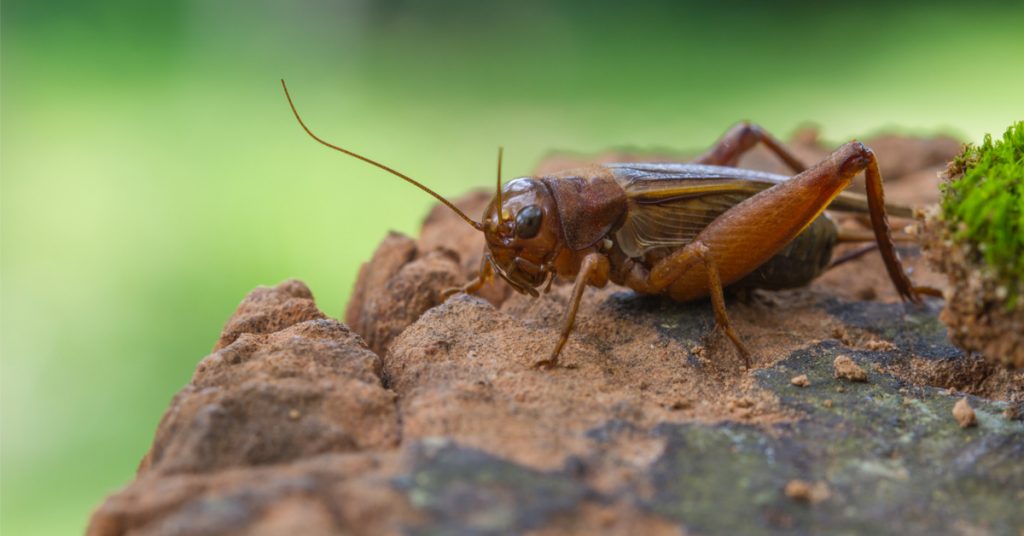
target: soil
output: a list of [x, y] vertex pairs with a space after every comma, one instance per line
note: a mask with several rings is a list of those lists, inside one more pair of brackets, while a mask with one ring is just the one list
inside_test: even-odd
[[[587, 290], [559, 369], [537, 370], [557, 339], [571, 286], [562, 282], [536, 300], [494, 282], [475, 296], [459, 294], [440, 304], [440, 292], [471, 277], [481, 261], [483, 237], [441, 206], [429, 214], [419, 240], [392, 233], [363, 267], [343, 323], [322, 315], [305, 285], [294, 281], [253, 292], [241, 305], [191, 381], [173, 400], [134, 482], [102, 503], [90, 522], [89, 535], [140, 534], [636, 533], [935, 532], [958, 526], [983, 533], [1014, 533], [1024, 522], [1017, 495], [1024, 490], [1024, 423], [1017, 418], [1024, 395], [1024, 372], [1004, 369], [952, 346], [938, 317], [940, 299], [915, 307], [900, 302], [876, 253], [839, 265], [807, 288], [728, 297], [727, 306], [736, 329], [753, 353], [750, 371], [727, 338], [711, 329], [715, 320], [707, 302], [676, 303], [613, 286]], [[938, 171], [960, 146], [947, 138], [924, 140], [889, 136], [865, 141], [879, 154], [891, 201], [920, 205], [937, 200]], [[900, 249], [916, 283], [942, 287], [946, 278], [929, 270], [915, 246]], [[804, 130], [792, 144], [808, 163], [828, 153], [811, 132]], [[950, 415], [958, 400], [969, 399], [978, 425], [962, 429]], [[864, 383], [836, 379], [833, 363], [841, 355], [864, 376]], [[490, 194], [476, 191], [456, 201], [469, 214], [481, 214]], [[767, 155], [755, 151], [743, 165], [781, 171]], [[571, 167], [576, 157], [561, 155], [541, 164], [541, 171]], [[589, 161], [623, 160], [635, 156], [616, 153]], [[861, 219], [846, 217], [840, 225], [867, 228]]]

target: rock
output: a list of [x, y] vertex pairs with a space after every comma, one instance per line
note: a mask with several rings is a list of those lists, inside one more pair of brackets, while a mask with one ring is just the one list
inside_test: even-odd
[[[200, 361], [190, 384], [178, 393], [158, 427], [154, 443], [139, 470], [178, 473], [211, 472], [229, 467], [280, 463], [323, 452], [352, 451], [393, 446], [399, 440], [394, 395], [382, 387], [380, 380], [381, 361], [344, 324], [325, 318], [315, 307], [308, 289], [299, 282], [289, 281], [273, 289], [257, 289], [244, 300], [226, 327], [222, 342], [233, 336], [233, 342]], [[295, 304], [294, 299], [283, 296], [302, 296], [303, 304]], [[268, 333], [268, 326], [276, 326], [281, 329]], [[280, 430], [270, 435], [267, 430]]]
[[376, 319], [367, 313], [367, 293], [377, 294], [386, 290], [388, 281], [399, 272], [402, 267], [415, 259], [417, 251], [415, 241], [407, 236], [392, 231], [380, 244], [369, 261], [361, 266], [352, 294], [346, 307], [345, 320], [349, 327], [366, 339], [368, 334], [375, 326]]
[[791, 378], [790, 383], [795, 386], [800, 387], [805, 387], [809, 385], [809, 380], [806, 374], [800, 374]]
[[[433, 211], [418, 241], [397, 234], [388, 237], [362, 271], [346, 315], [352, 329], [319, 313], [308, 290], [297, 281], [254, 291], [228, 323], [213, 353], [201, 361], [191, 382], [174, 398], [134, 482], [105, 500], [91, 519], [88, 534], [371, 534], [641, 533], [645, 534], [912, 533], [945, 532], [951, 527], [981, 527], [993, 533], [1011, 533], [1024, 522], [1014, 490], [1024, 489], [1024, 422], [1002, 417], [1024, 401], [1024, 373], [995, 368], [949, 344], [934, 299], [919, 308], [897, 303], [880, 263], [870, 256], [839, 266], [808, 288], [731, 298], [726, 301], [734, 327], [754, 353], [750, 372], [725, 336], [713, 330], [714, 316], [707, 302], [675, 303], [612, 286], [587, 290], [559, 369], [543, 371], [530, 366], [557, 341], [570, 287], [560, 283], [536, 300], [495, 286], [484, 297], [459, 295], [435, 306], [442, 287], [468, 280], [480, 259], [480, 236], [446, 211]], [[966, 393], [982, 426], [962, 429], [947, 418], [958, 399]], [[835, 384], [834, 362], [843, 355], [872, 381]], [[489, 195], [475, 193], [457, 202], [467, 210], [482, 211]], [[879, 301], [862, 301], [859, 285], [873, 289]], [[900, 252], [916, 267], [916, 249]]]
[[[393, 339], [428, 309], [441, 303], [440, 294], [446, 289], [462, 285], [463, 277], [458, 264], [458, 256], [449, 250], [437, 249], [428, 252], [398, 267], [392, 275], [386, 279], [377, 274], [372, 277], [384, 281], [378, 286], [365, 285], [366, 294], [361, 296], [362, 308], [352, 312], [352, 318], [371, 349], [381, 354], [385, 354]], [[385, 248], [392, 246], [385, 241], [374, 257], [386, 252]], [[379, 267], [371, 264], [368, 269], [373, 270]]]
[[223, 330], [221, 336], [213, 348], [216, 351], [232, 343], [243, 333], [261, 334], [274, 332], [302, 321], [326, 317], [316, 307], [309, 289], [301, 281], [289, 280], [273, 288], [258, 288], [248, 295], [241, 303]]

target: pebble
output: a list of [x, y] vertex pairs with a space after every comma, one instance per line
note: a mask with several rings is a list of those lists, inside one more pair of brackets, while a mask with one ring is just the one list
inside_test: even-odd
[[957, 401], [952, 410], [952, 414], [962, 428], [966, 428], [976, 425], [976, 416], [966, 397], [964, 397]]
[[846, 379], [852, 381], [863, 382], [867, 382], [867, 373], [848, 356], [844, 355], [836, 356], [833, 364], [834, 370], [834, 377], [838, 379]]

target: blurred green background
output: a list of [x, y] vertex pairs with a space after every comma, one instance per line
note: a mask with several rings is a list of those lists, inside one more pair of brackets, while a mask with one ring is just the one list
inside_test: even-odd
[[2, 272], [1, 529], [4, 534], [80, 534], [93, 507], [131, 478], [165, 407], [215, 341], [223, 323], [250, 288], [294, 277], [307, 281], [327, 314], [340, 316], [358, 268], [389, 228], [413, 234], [432, 200], [388, 175], [318, 146], [300, 132], [284, 102], [277, 79], [285, 76], [309, 124], [324, 137], [386, 162], [451, 195], [492, 182], [496, 146], [506, 146], [506, 176], [526, 174], [551, 149], [594, 152], [613, 147], [700, 149], [738, 119], [754, 119], [785, 138], [805, 120], [819, 123], [826, 138], [839, 141], [891, 127], [918, 133], [944, 132], [972, 140], [1024, 116], [1024, 10], [1019, 2], [973, 4], [968, 10], [930, 2], [817, 4], [742, 2], [673, 3], [669, 2], [508, 2], [316, 1], [50, 2], [9, 0], [2, 3]]

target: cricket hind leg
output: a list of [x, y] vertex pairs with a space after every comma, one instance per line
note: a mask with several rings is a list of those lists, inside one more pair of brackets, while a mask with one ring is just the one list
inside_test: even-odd
[[[759, 193], [723, 213], [696, 236], [694, 241], [660, 260], [643, 273], [635, 269], [628, 280], [650, 294], [668, 290], [674, 299], [685, 300], [711, 294], [713, 303], [718, 301], [715, 296], [724, 281], [727, 286], [749, 274], [783, 248], [824, 210], [835, 196], [849, 185], [855, 175], [863, 171], [866, 176], [868, 204], [875, 238], [892, 282], [901, 298], [917, 303], [922, 299], [904, 271], [896, 251], [885, 213], [881, 182], [876, 158], [872, 151], [859, 142], [850, 142], [839, 148], [823, 161], [789, 180]], [[724, 308], [716, 305], [716, 319]], [[698, 266], [706, 272], [702, 275]]]
[[756, 124], [744, 121], [734, 126], [728, 131], [705, 153], [693, 161], [695, 163], [712, 165], [735, 166], [741, 156], [760, 142], [788, 166], [795, 174], [806, 170], [807, 166], [802, 162], [776, 138]]
[[[729, 247], [749, 251], [758, 249], [757, 241], [767, 239], [751, 229], [758, 225], [767, 225], [771, 228], [802, 228], [827, 207], [840, 192], [848, 186], [856, 174], [864, 172], [868, 210], [874, 236], [890, 279], [902, 299], [921, 304], [921, 299], [903, 268], [896, 249], [885, 208], [884, 193], [876, 155], [860, 142], [853, 141], [843, 145], [817, 165], [785, 182], [762, 192], [749, 199], [743, 210], [751, 214], [732, 216], [733, 208], [718, 218], [728, 223], [718, 226], [713, 222], [699, 237], [715, 226], [715, 239], [725, 242]], [[770, 241], [777, 252], [787, 241]], [[715, 250], [715, 246], [708, 237], [703, 241]], [[783, 208], [785, 204], [791, 205], [791, 212]]]
[[[878, 249], [879, 245], [873, 233], [863, 234], [858, 231], [854, 232], [848, 232], [840, 230], [839, 241], [848, 243], [873, 241], [870, 243], [848, 251], [832, 259], [825, 271], [831, 270], [849, 262], [857, 259]], [[913, 291], [917, 294], [922, 295], [926, 295], [940, 298], [944, 297], [942, 290], [934, 287], [921, 285], [913, 285]], [[894, 241], [913, 241], [914, 237], [910, 235], [904, 234], [893, 237]]]
[[862, 167], [865, 174], [866, 193], [868, 200], [870, 218], [878, 247], [891, 280], [902, 299], [918, 304], [923, 303], [919, 293], [908, 277], [896, 250], [885, 208], [884, 195], [881, 177], [876, 157], [871, 150], [859, 144], [864, 161]]

